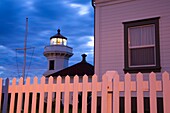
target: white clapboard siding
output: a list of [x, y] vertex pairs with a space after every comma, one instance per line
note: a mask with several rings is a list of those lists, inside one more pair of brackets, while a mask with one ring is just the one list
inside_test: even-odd
[[[44, 102], [47, 101], [47, 107], [46, 112], [51, 113], [55, 108], [55, 113], [60, 113], [61, 111], [60, 105], [61, 99], [61, 93], [65, 94], [64, 95], [64, 113], [69, 113], [70, 109], [69, 107], [70, 95], [73, 100], [72, 106], [73, 104], [72, 113], [78, 113], [78, 95], [80, 91], [82, 94], [82, 113], [87, 113], [87, 97], [88, 92], [91, 92], [91, 113], [97, 113], [97, 95], [100, 94], [101, 98], [101, 113], [119, 113], [119, 102], [120, 92], [124, 92], [125, 104], [125, 113], [131, 113], [131, 102], [132, 92], [136, 92], [137, 100], [137, 113], [144, 113], [144, 92], [149, 92], [150, 100], [150, 113], [157, 113], [157, 92], [162, 92], [163, 100], [163, 107], [164, 113], [170, 113], [170, 93], [169, 88], [170, 84], [169, 75], [166, 71], [162, 75], [162, 80], [156, 80], [156, 74], [152, 72], [149, 75], [149, 80], [144, 82], [143, 78], [144, 78], [142, 73], [136, 74], [136, 81], [131, 81], [131, 75], [127, 73], [124, 76], [124, 81], [120, 81], [118, 73], [115, 71], [109, 71], [104, 74], [101, 82], [98, 82], [98, 78], [97, 75], [92, 76], [92, 80], [87, 80], [89, 79], [87, 75], [83, 75], [83, 80], [78, 80], [80, 79], [77, 75], [73, 77], [65, 76], [65, 82], [62, 83], [62, 79], [59, 75], [55, 80], [58, 82], [54, 82], [53, 77], [49, 77], [48, 82], [49, 83], [45, 83], [46, 79], [45, 77], [42, 77], [40, 83], [38, 83], [38, 78], [34, 76], [34, 81], [31, 85], [30, 81], [30, 77], [26, 79], [25, 84], [23, 84], [23, 78], [19, 78], [19, 83], [16, 83], [16, 78], [13, 79], [11, 85], [5, 84], [9, 87], [3, 86], [2, 80], [0, 77], [0, 100], [2, 100], [2, 93], [6, 94], [3, 100], [8, 100], [7, 94], [10, 93], [11, 97], [9, 101], [11, 105], [8, 105], [8, 102], [0, 102], [1, 106], [3, 106], [2, 113], [10, 112], [8, 113], [14, 113], [14, 110], [18, 113], [21, 113], [22, 110], [24, 110], [24, 113], [29, 113], [27, 112], [35, 113], [39, 110], [39, 113], [44, 113]], [[54, 108], [52, 108], [52, 101], [56, 99]], [[32, 93], [32, 97], [31, 104], [29, 101], [30, 93]], [[17, 106], [15, 102], [16, 99], [15, 94], [18, 94]], [[40, 96], [39, 102], [37, 98], [38, 93]], [[73, 79], [73, 82], [70, 82], [70, 79]], [[37, 102], [39, 105], [37, 108]], [[4, 110], [8, 106], [10, 107]], [[24, 106], [25, 109], [21, 108]], [[28, 107], [31, 106], [31, 109]], [[14, 108], [16, 107], [16, 111]], [[25, 96], [22, 95], [25, 94]]]

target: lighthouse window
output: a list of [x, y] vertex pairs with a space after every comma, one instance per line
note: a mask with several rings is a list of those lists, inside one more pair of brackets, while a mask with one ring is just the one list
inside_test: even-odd
[[54, 70], [54, 60], [50, 60], [49, 63], [49, 70]]
[[66, 39], [63, 39], [63, 45], [67, 45], [67, 43]]
[[57, 38], [57, 43], [58, 45], [62, 45], [62, 39], [61, 38]]
[[52, 45], [56, 45], [57, 43], [56, 44], [57, 40], [58, 39], [54, 38], [52, 39], [51, 40], [50, 44]]
[[50, 45], [65, 45], [66, 47], [67, 43], [67, 40], [66, 39], [58, 38], [52, 38], [50, 41]]

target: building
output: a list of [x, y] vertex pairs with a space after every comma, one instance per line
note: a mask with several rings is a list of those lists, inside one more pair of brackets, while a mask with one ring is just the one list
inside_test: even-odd
[[[92, 5], [94, 6], [95, 16], [95, 45], [94, 43], [95, 49], [95, 62], [94, 64], [95, 68], [95, 72], [98, 76], [100, 81], [102, 79], [102, 75], [107, 71], [112, 70], [118, 71], [121, 80], [125, 79], [124, 78], [124, 74], [128, 72], [133, 75], [141, 71], [144, 75], [144, 80], [149, 80], [149, 73], [153, 71], [157, 73], [157, 79], [161, 79], [161, 73], [165, 71], [170, 72], [170, 45], [169, 47], [170, 40], [169, 35], [170, 37], [170, 31], [169, 33], [170, 25], [169, 21], [170, 17], [170, 1], [166, 0], [156, 0], [158, 1], [152, 0], [92, 0]], [[158, 96], [157, 101], [157, 105], [158, 113], [163, 113], [163, 101], [160, 91], [157, 95]], [[146, 113], [150, 112], [149, 101], [149, 97], [146, 91], [144, 94], [144, 110]], [[120, 94], [120, 112], [123, 113], [124, 111], [124, 99], [123, 94]], [[136, 99], [135, 94], [132, 98], [132, 112], [137, 112]], [[131, 79], [135, 80], [135, 75]]]
[[89, 76], [91, 78], [92, 75], [94, 75], [94, 66], [87, 62], [86, 59], [87, 55], [85, 54], [80, 55], [82, 56], [82, 61], [79, 62], [73, 65], [63, 69], [48, 76], [58, 77], [60, 75], [62, 77], [64, 77], [68, 75], [73, 78], [76, 74], [77, 75], [80, 77], [78, 78], [81, 78], [85, 75]]
[[51, 37], [50, 38], [50, 45], [45, 47], [44, 52], [44, 56], [47, 58], [48, 62], [48, 68], [46, 72], [45, 71], [44, 76], [48, 76], [49, 75], [65, 68], [68, 67], [68, 63], [69, 59], [73, 54], [72, 52], [72, 48], [68, 46], [67, 45], [67, 38], [61, 35], [60, 30], [59, 28], [57, 31], [57, 34]]
[[[170, 40], [169, 35], [170, 37], [170, 31], [169, 33], [170, 25], [169, 21], [170, 17], [170, 1], [166, 0], [156, 0], [158, 1], [152, 0], [92, 0], [95, 12], [95, 72], [99, 77], [101, 81], [102, 76], [106, 71], [110, 70], [114, 70], [118, 71], [119, 75], [123, 75], [128, 72], [132, 74], [137, 74], [135, 73], [141, 72], [147, 74], [153, 71], [157, 73], [157, 79], [160, 79], [159, 73], [166, 71], [170, 72], [170, 45], [169, 47]], [[144, 76], [144, 79], [148, 79], [148, 76]]]

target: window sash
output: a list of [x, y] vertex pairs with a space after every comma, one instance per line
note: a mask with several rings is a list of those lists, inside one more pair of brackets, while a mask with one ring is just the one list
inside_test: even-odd
[[142, 67], [140, 66], [145, 67], [152, 66], [156, 66], [156, 60], [155, 51], [155, 47], [153, 46], [149, 47], [137, 48], [133, 48], [129, 49], [129, 67]]
[[153, 24], [148, 24], [150, 25], [137, 26], [133, 27], [129, 27], [128, 30], [129, 34], [128, 38], [129, 58], [129, 67], [139, 67], [144, 66], [142, 67], [152, 66], [156, 66], [155, 42], [155, 25]]

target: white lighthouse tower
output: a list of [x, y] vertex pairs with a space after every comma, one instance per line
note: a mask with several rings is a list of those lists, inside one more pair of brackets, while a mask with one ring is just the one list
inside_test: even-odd
[[47, 58], [48, 62], [48, 69], [44, 74], [44, 76], [48, 76], [50, 74], [54, 73], [67, 67], [68, 67], [68, 62], [69, 58], [73, 55], [72, 50], [72, 48], [68, 46], [67, 45], [67, 38], [61, 35], [60, 33], [60, 29], [57, 30], [58, 33], [55, 35], [51, 37], [50, 38], [50, 45], [45, 47], [44, 52], [44, 56]]

